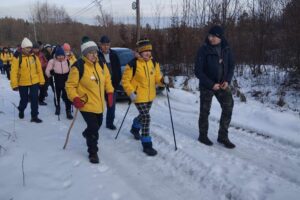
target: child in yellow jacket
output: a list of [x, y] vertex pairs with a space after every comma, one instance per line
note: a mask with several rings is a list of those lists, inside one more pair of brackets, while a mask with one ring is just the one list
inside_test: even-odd
[[[150, 156], [155, 156], [157, 152], [152, 145], [152, 140], [150, 136], [150, 114], [149, 114], [152, 104], [152, 103], [156, 96], [156, 85], [164, 86], [164, 79], [160, 71], [159, 63], [155, 62], [152, 57], [152, 45], [148, 39], [143, 39], [137, 42], [137, 46], [138, 54], [139, 52], [138, 58], [133, 59], [131, 62], [126, 65], [125, 70], [123, 74], [122, 81], [122, 85], [126, 93], [134, 103], [140, 114], [134, 119], [132, 127], [131, 132], [137, 140], [141, 139], [142, 144], [144, 153]], [[142, 132], [140, 137], [140, 133], [139, 135], [140, 128]]]

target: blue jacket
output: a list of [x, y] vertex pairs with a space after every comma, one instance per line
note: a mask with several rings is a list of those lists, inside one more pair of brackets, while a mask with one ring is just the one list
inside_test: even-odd
[[[234, 70], [234, 61], [231, 49], [228, 45], [227, 41], [223, 38], [221, 44], [221, 59], [223, 60], [222, 64], [223, 70], [220, 67], [219, 61], [220, 59], [218, 54], [214, 47], [210, 45], [208, 39], [206, 39], [205, 44], [200, 47], [197, 54], [195, 65], [195, 74], [199, 81], [200, 86], [204, 87], [208, 89], [212, 89], [215, 83], [221, 83], [226, 81], [230, 84], [233, 76]], [[222, 80], [218, 80], [219, 74], [219, 70], [223, 71]]]

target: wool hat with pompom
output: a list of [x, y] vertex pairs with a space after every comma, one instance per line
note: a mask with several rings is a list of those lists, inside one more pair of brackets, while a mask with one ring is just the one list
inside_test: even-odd
[[81, 51], [82, 55], [86, 56], [89, 52], [94, 51], [98, 51], [98, 49], [97, 44], [93, 41], [90, 40], [89, 37], [85, 36], [82, 38]]

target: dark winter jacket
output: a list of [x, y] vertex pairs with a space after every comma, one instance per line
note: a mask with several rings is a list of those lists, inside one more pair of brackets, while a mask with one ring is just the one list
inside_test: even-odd
[[[215, 83], [221, 83], [226, 81], [230, 84], [233, 76], [234, 70], [234, 62], [232, 52], [226, 40], [222, 38], [221, 47], [221, 58], [219, 56], [215, 48], [209, 43], [208, 39], [206, 39], [205, 44], [200, 47], [197, 54], [195, 65], [195, 73], [196, 77], [200, 80], [200, 86], [204, 87], [208, 89], [212, 89]], [[220, 69], [223, 74], [221, 80], [219, 80]], [[219, 62], [220, 59], [222, 60], [221, 66]]]
[[[122, 77], [121, 71], [121, 67], [119, 59], [117, 55], [114, 51], [110, 49], [109, 54], [110, 59], [110, 63], [111, 71], [110, 69], [111, 74], [111, 78], [113, 87], [116, 89], [117, 89], [120, 83]], [[100, 50], [98, 53], [99, 60], [100, 58], [103, 63], [106, 63], [103, 53]]]

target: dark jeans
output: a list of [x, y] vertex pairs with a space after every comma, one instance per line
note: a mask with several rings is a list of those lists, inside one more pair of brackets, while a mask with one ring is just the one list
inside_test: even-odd
[[10, 75], [11, 65], [10, 64], [6, 64], [3, 66], [7, 76], [8, 80], [10, 80]]
[[227, 139], [228, 137], [228, 129], [230, 124], [232, 113], [234, 103], [231, 91], [228, 87], [225, 91], [221, 89], [217, 91], [210, 90], [203, 87], [201, 87], [200, 90], [200, 110], [199, 125], [199, 129], [200, 133], [199, 137], [206, 137], [209, 125], [208, 119], [210, 112], [212, 100], [213, 96], [215, 96], [220, 104], [222, 109], [222, 113], [221, 116], [219, 129], [218, 136], [221, 139]]
[[35, 85], [27, 86], [19, 86], [20, 101], [19, 104], [19, 111], [24, 112], [27, 106], [29, 98], [30, 98], [31, 108], [31, 117], [33, 118], [38, 116], [38, 97], [39, 85], [37, 84], [33, 84]]
[[98, 144], [99, 134], [98, 132], [102, 124], [103, 118], [103, 114], [98, 114], [89, 112], [85, 112], [81, 111], [81, 113], [84, 119], [87, 124], [87, 128], [84, 130], [83, 135], [85, 136], [87, 145], [88, 147], [88, 151], [90, 154], [97, 153], [98, 151]]
[[47, 94], [47, 92], [49, 84], [49, 79], [45, 74], [44, 72], [44, 75], [45, 83], [42, 87], [41, 85], [40, 88], [39, 101], [44, 101]]
[[106, 121], [106, 126], [110, 126], [113, 125], [115, 117], [115, 113], [116, 101], [116, 92], [114, 92], [113, 97], [113, 103], [112, 107], [109, 107], [108, 105], [108, 101], [107, 94], [105, 94], [105, 97], [107, 106]]

